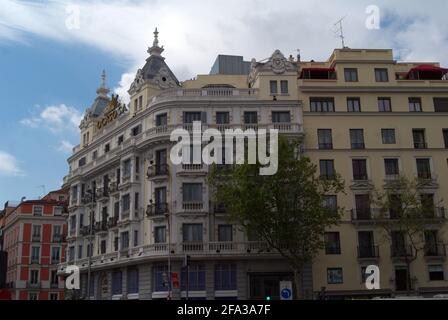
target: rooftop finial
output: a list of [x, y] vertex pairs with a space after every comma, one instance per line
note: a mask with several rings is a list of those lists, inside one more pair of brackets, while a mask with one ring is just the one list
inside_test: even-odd
[[159, 33], [157, 28], [156, 26], [154, 33], [154, 39], [152, 47], [148, 48], [148, 50], [147, 52], [151, 55], [153, 55], [160, 56], [161, 54], [164, 50], [163, 46], [161, 47], [159, 47], [159, 43], [158, 36]]
[[101, 82], [100, 86], [97, 90], [96, 93], [97, 91], [98, 96], [105, 97], [107, 97], [108, 92], [109, 94], [109, 89], [107, 88], [106, 79], [106, 72], [107, 71], [103, 70], [101, 76]]

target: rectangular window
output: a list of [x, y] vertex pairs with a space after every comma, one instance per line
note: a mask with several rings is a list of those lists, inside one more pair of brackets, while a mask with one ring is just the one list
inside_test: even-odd
[[118, 251], [119, 247], [119, 238], [117, 235], [114, 239], [114, 251]]
[[332, 138], [332, 130], [330, 129], [319, 129], [317, 130], [318, 138], [318, 145], [319, 149], [324, 150], [333, 149]]
[[130, 294], [134, 294], [139, 293], [139, 275], [138, 268], [136, 267], [130, 267], [129, 269], [128, 267], [127, 278], [127, 293]]
[[330, 284], [342, 284], [343, 282], [343, 269], [341, 268], [328, 268], [327, 271], [327, 283]]
[[52, 270], [51, 273], [50, 277], [51, 285], [58, 285], [59, 279], [58, 280], [57, 270]]
[[140, 95], [139, 100], [138, 106], [139, 110], [141, 110], [143, 106], [143, 97], [141, 96]]
[[[191, 291], [205, 291], [205, 265], [201, 264], [194, 264], [189, 266], [188, 271], [188, 289]], [[187, 289], [187, 273], [185, 269], [181, 273], [181, 290], [183, 291]]]
[[205, 118], [204, 121], [203, 120], [203, 116], [202, 112], [184, 112], [184, 124], [191, 124], [196, 121], [199, 121], [205, 122]]
[[355, 213], [352, 218], [356, 220], [370, 220], [372, 216], [371, 217], [370, 196], [367, 194], [357, 194], [359, 195], [355, 195], [355, 204], [356, 208], [354, 213]]
[[138, 246], [138, 230], [134, 230], [134, 236], [133, 241], [134, 239], [133, 246], [136, 247]]
[[366, 159], [353, 159], [352, 161], [353, 175], [353, 179], [356, 180], [368, 180], [367, 169], [367, 163]]
[[59, 225], [54, 225], [53, 228], [53, 238], [57, 237], [55, 238], [57, 238], [61, 236], [61, 226]]
[[154, 265], [153, 268], [153, 284], [154, 282], [153, 288], [154, 292], [163, 292], [168, 291], [169, 280], [168, 275], [168, 266], [166, 265]]
[[431, 179], [431, 163], [430, 159], [418, 159], [416, 160], [417, 164], [417, 175], [419, 179]]
[[131, 173], [131, 159], [128, 159], [123, 162], [123, 177], [126, 177], [124, 178], [130, 177]]
[[82, 157], [84, 158], [79, 159], [78, 164], [79, 167], [83, 167], [86, 163], [86, 157]]
[[337, 213], [338, 208], [337, 205], [337, 196], [335, 195], [325, 195], [323, 199], [323, 206], [328, 210], [330, 214], [333, 214]]
[[448, 148], [448, 129], [443, 129], [443, 133], [444, 147], [447, 148]]
[[42, 216], [43, 212], [43, 206], [33, 206], [33, 215], [38, 216]]
[[94, 152], [93, 150], [92, 156], [92, 160], [96, 160], [98, 156], [98, 152], [96, 149]]
[[270, 82], [270, 91], [271, 95], [274, 95], [278, 93], [277, 82], [278, 81], [272, 80]]
[[100, 249], [100, 253], [102, 254], [106, 254], [106, 248], [107, 244], [106, 240], [102, 240], [101, 242]]
[[139, 203], [139, 193], [137, 193], [139, 192], [135, 193], [134, 198], [134, 208], [136, 211], [136, 213], [134, 214], [138, 215]]
[[122, 211], [125, 212], [129, 211], [130, 209], [130, 195], [128, 194], [122, 196]]
[[58, 294], [56, 293], [50, 293], [49, 298], [50, 296], [50, 300], [58, 300]]
[[69, 261], [73, 261], [75, 257], [75, 247], [71, 246], [70, 248], [69, 246]]
[[139, 125], [137, 126], [133, 128], [132, 128], [131, 133], [132, 137], [133, 135], [134, 137], [139, 135], [142, 131], [142, 127], [143, 126]]
[[258, 117], [257, 112], [253, 111], [255, 112], [250, 111], [246, 111], [245, 113], [244, 111], [244, 123], [247, 124], [257, 124], [258, 122]]
[[448, 98], [433, 98], [434, 106], [434, 111], [437, 112], [448, 112]]
[[432, 281], [443, 281], [444, 279], [444, 272], [443, 265], [429, 265], [428, 268], [429, 276], [429, 280]]
[[237, 290], [237, 282], [236, 275], [237, 269], [236, 264], [230, 264], [225, 263], [221, 264], [215, 264], [215, 290]]
[[361, 107], [360, 98], [347, 98], [347, 111], [350, 112], [361, 112]]
[[272, 122], [275, 123], [290, 123], [291, 121], [291, 116], [289, 111], [284, 111], [280, 112], [276, 111], [278, 112], [272, 112]]
[[126, 231], [121, 233], [121, 250], [125, 250], [129, 248], [129, 232]]
[[159, 226], [154, 228], [154, 242], [157, 243], [166, 243], [166, 227], [164, 226]]
[[375, 78], [376, 82], [387, 82], [389, 81], [388, 74], [388, 70], [385, 68], [375, 68]]
[[398, 159], [384, 159], [385, 171], [386, 177], [390, 177], [397, 178], [399, 175], [399, 168]]
[[156, 126], [160, 127], [161, 126], [166, 126], [167, 124], [167, 113], [162, 113], [164, 114], [158, 114], [156, 117]]
[[327, 255], [340, 254], [341, 254], [340, 239], [340, 237], [339, 232], [327, 232], [324, 234], [325, 246], [325, 251]]
[[33, 225], [32, 234], [33, 241], [40, 241], [41, 233], [41, 226], [39, 225]]
[[320, 173], [320, 177], [323, 179], [329, 180], [334, 179], [335, 175], [334, 164], [334, 160], [321, 160], [319, 161]]
[[117, 144], [120, 145], [122, 144], [124, 140], [124, 136], [122, 135], [120, 135], [117, 140]]
[[113, 295], [117, 295], [122, 294], [122, 272], [120, 271], [114, 271], [112, 274], [112, 293]]
[[183, 183], [182, 189], [183, 193], [183, 202], [201, 202], [203, 201], [202, 188], [202, 183]]
[[104, 148], [104, 152], [107, 153], [110, 151], [110, 144], [108, 144], [110, 143], [106, 144]]
[[203, 240], [203, 228], [202, 224], [183, 224], [182, 230], [183, 234], [183, 242], [202, 242]]
[[51, 256], [51, 262], [54, 263], [59, 263], [60, 259], [60, 247], [52, 247]]
[[391, 112], [392, 110], [391, 102], [391, 98], [385, 98], [381, 97], [379, 98], [378, 99], [378, 108], [379, 112]]
[[412, 112], [422, 112], [422, 105], [421, 98], [417, 97], [412, 97], [408, 99], [409, 107], [409, 111]]
[[358, 80], [358, 73], [356, 68], [345, 68], [344, 71], [345, 81], [348, 82], [357, 82]]
[[218, 225], [218, 241], [221, 242], [232, 242], [233, 240], [233, 229], [232, 225]]
[[414, 147], [416, 149], [426, 149], [427, 147], [427, 145], [425, 137], [425, 129], [413, 129], [412, 131], [413, 135]]
[[30, 283], [33, 284], [37, 284], [39, 281], [39, 271], [37, 270], [31, 270], [30, 273]]
[[392, 231], [391, 236], [392, 248], [392, 256], [396, 257], [397, 256], [403, 256], [407, 253], [406, 246], [406, 242], [404, 233], [399, 231]]
[[382, 143], [385, 144], [395, 144], [396, 142], [395, 133], [395, 129], [381, 129], [382, 139]]
[[216, 124], [229, 124], [230, 122], [230, 113], [228, 112], [216, 112]]
[[34, 246], [33, 246], [31, 250], [31, 263], [39, 263], [40, 259], [40, 247]]
[[350, 129], [350, 133], [351, 147], [353, 149], [365, 149], [364, 138], [363, 129]]
[[281, 80], [280, 83], [281, 90], [281, 94], [285, 94], [284, 95], [288, 94], [288, 81], [286, 80]]
[[325, 98], [317, 97], [311, 97], [310, 100], [310, 108], [311, 112], [333, 112], [335, 111], [334, 102], [334, 98], [332, 97]]
[[78, 253], [77, 251], [78, 255], [78, 259], [82, 259], [83, 253], [83, 247], [84, 246], [80, 245], [78, 247]]

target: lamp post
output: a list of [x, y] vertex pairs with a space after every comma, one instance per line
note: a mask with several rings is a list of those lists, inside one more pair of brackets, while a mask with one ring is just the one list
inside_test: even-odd
[[90, 195], [89, 197], [90, 203], [90, 214], [89, 241], [88, 260], [88, 264], [87, 285], [87, 299], [90, 299], [91, 285], [91, 264], [93, 249], [92, 251], [93, 234], [94, 214], [94, 207], [96, 199], [95, 198], [95, 190], [88, 190], [86, 193]]

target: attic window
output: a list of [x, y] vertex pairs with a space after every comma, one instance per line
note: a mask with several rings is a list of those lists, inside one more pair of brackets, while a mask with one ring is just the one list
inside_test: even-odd
[[162, 81], [165, 82], [166, 82], [167, 78], [166, 80], [166, 77], [162, 77]]

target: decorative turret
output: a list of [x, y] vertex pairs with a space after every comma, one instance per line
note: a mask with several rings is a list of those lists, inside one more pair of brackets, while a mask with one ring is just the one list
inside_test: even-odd
[[161, 47], [159, 47], [159, 43], [158, 36], [159, 33], [156, 26], [156, 28], [154, 32], [154, 37], [153, 46], [148, 48], [148, 51], [147, 51], [150, 55], [161, 56], [161, 54], [164, 50], [163, 46]]
[[106, 82], [106, 73], [104, 69], [101, 76], [101, 84], [99, 88], [98, 88], [96, 92], [97, 92], [98, 96], [105, 98], [107, 98], [107, 96], [110, 91], [107, 87]]

